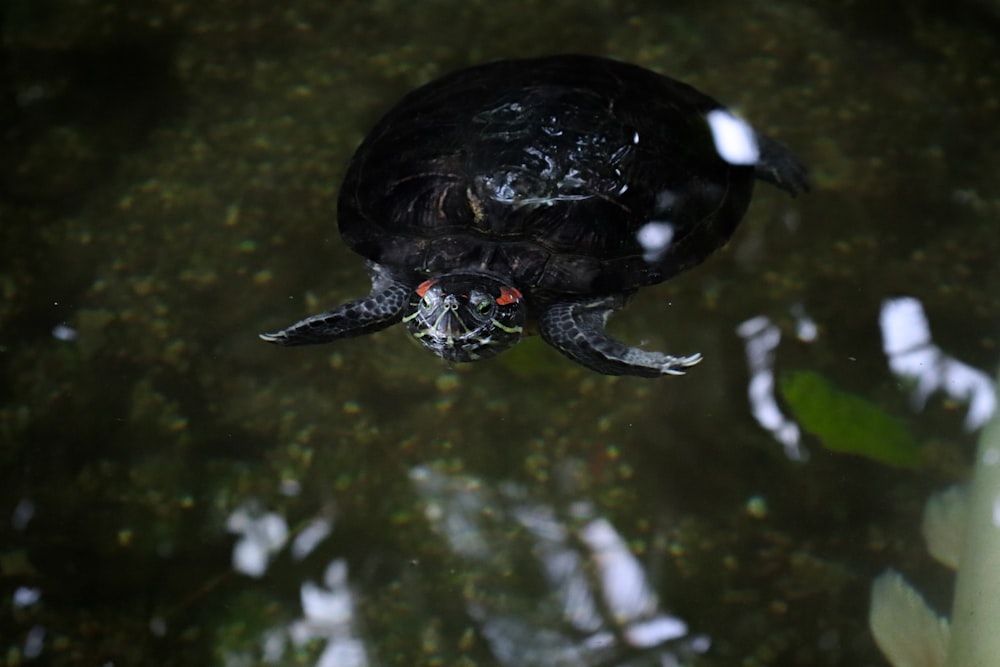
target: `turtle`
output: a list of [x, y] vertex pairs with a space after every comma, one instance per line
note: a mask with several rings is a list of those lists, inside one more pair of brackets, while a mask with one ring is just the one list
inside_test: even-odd
[[701, 360], [700, 353], [679, 357], [631, 346], [608, 333], [605, 323], [638, 289], [665, 281], [700, 263], [730, 239], [749, 206], [756, 178], [796, 195], [809, 190], [807, 169], [784, 145], [749, 126], [714, 99], [691, 86], [640, 66], [599, 56], [568, 54], [491, 62], [454, 71], [411, 91], [379, 120], [352, 156], [338, 198], [338, 229], [345, 244], [365, 260], [372, 284], [369, 294], [259, 338], [283, 346], [317, 344], [372, 333], [402, 322], [417, 341], [446, 361], [467, 362], [493, 357], [532, 332], [570, 359], [600, 374], [651, 377], [680, 374]]

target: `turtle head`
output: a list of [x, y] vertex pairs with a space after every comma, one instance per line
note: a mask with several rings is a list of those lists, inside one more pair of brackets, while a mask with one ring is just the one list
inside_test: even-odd
[[517, 289], [485, 274], [446, 274], [424, 281], [413, 292], [403, 320], [411, 334], [428, 349], [446, 360], [457, 362], [466, 362], [491, 357], [510, 347], [520, 339], [526, 319], [526, 308], [522, 295]]

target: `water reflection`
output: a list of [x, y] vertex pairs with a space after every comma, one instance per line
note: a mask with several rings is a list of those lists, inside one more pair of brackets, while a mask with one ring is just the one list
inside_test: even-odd
[[883, 345], [892, 373], [913, 386], [911, 397], [914, 410], [921, 411], [931, 395], [939, 391], [951, 399], [968, 404], [965, 422], [966, 429], [970, 431], [982, 428], [996, 409], [996, 393], [994, 384], [989, 375], [960, 361], [933, 343], [927, 318], [919, 300], [910, 296], [884, 300], [880, 316]]
[[[294, 645], [300, 648], [317, 639], [325, 642], [321, 655], [314, 664], [318, 667], [364, 667], [369, 664], [367, 652], [357, 626], [355, 596], [349, 583], [347, 563], [338, 558], [328, 565], [324, 574], [322, 585], [307, 581], [301, 588], [301, 602], [303, 617], [289, 626], [289, 635]], [[277, 654], [272, 661], [277, 661]], [[265, 652], [265, 660], [269, 659]]]
[[[324, 646], [313, 663], [318, 667], [365, 667], [369, 662], [364, 643], [358, 632], [354, 596], [349, 579], [346, 560], [339, 558], [329, 562], [324, 570], [321, 583], [306, 581], [299, 586], [301, 616], [289, 624], [265, 629], [260, 632], [259, 650], [252, 654], [232, 652], [227, 654], [225, 662], [232, 667], [254, 663], [258, 654], [265, 664], [280, 664], [287, 658], [290, 646], [297, 651], [305, 650], [318, 639]], [[273, 556], [287, 546], [294, 561], [300, 561], [310, 555], [332, 532], [332, 522], [324, 517], [316, 517], [299, 530], [289, 544], [289, 530], [285, 518], [274, 512], [260, 512], [253, 501], [232, 512], [226, 522], [229, 531], [240, 536], [233, 548], [232, 562], [234, 570], [249, 577], [260, 578], [267, 573]]]
[[[938, 562], [958, 572], [951, 617], [940, 615], [901, 573], [891, 568], [876, 577], [872, 585], [869, 624], [876, 642], [893, 667], [920, 665], [928, 667], [970, 667], [995, 664], [1000, 648], [995, 622], [1000, 614], [1000, 582], [997, 565], [1000, 554], [1000, 418], [993, 414], [981, 435], [973, 476], [968, 483], [947, 488], [930, 496], [925, 505], [922, 530], [928, 551]], [[899, 338], [906, 338], [912, 333], [912, 341], [922, 349], [931, 345], [918, 303], [906, 300], [891, 304], [890, 327], [901, 322], [910, 326]]]
[[789, 459], [800, 461], [806, 459], [808, 453], [800, 444], [801, 433], [798, 425], [783, 412], [779, 406], [777, 398], [774, 366], [775, 360], [775, 352], [781, 340], [781, 329], [764, 316], [758, 316], [745, 321], [738, 327], [737, 332], [744, 341], [747, 365], [749, 373], [748, 396], [752, 414], [762, 428], [770, 432], [777, 441], [782, 444]]
[[[450, 473], [432, 463], [414, 466], [408, 477], [421, 501], [424, 515], [462, 569], [461, 603], [500, 664], [514, 666], [541, 665], [676, 665], [711, 648], [709, 637], [690, 633], [685, 620], [665, 612], [644, 568], [610, 520], [587, 498], [569, 499], [557, 506], [539, 496], [539, 488], [509, 481], [493, 483], [465, 474]], [[358, 616], [357, 595], [345, 558], [334, 558], [324, 567], [321, 582], [306, 581], [299, 586], [301, 615], [292, 622], [260, 631], [257, 655], [267, 664], [280, 664], [291, 650], [303, 650], [318, 639], [323, 645], [313, 664], [323, 667], [364, 667], [371, 664]], [[247, 502], [228, 516], [227, 529], [239, 536], [233, 547], [233, 570], [256, 579], [268, 574], [274, 556], [285, 547], [295, 562], [304, 560], [334, 533], [331, 520], [315, 517], [292, 535], [284, 518], [275, 512], [261, 512], [255, 502]], [[235, 651], [227, 656], [227, 665], [249, 664], [252, 655]], [[583, 463], [567, 459], [559, 464], [566, 471]], [[542, 585], [525, 585], [540, 580]]]
[[260, 577], [266, 573], [270, 558], [284, 546], [288, 535], [288, 527], [283, 517], [273, 512], [268, 512], [258, 515], [254, 510], [254, 502], [239, 508], [228, 517], [226, 525], [229, 532], [240, 536], [233, 548], [233, 566], [236, 571], [251, 577]]
[[[968, 431], [978, 430], [987, 422], [995, 410], [997, 401], [995, 385], [988, 374], [960, 361], [933, 343], [927, 318], [918, 298], [900, 297], [884, 300], [879, 317], [884, 351], [888, 359], [889, 369], [908, 386], [912, 386], [911, 404], [914, 411], [922, 411], [933, 393], [942, 392], [947, 398], [968, 405], [964, 425]], [[767, 430], [784, 448], [787, 457], [793, 460], [806, 460], [809, 452], [801, 446], [801, 430], [798, 424], [782, 410], [776, 393], [775, 364], [776, 351], [782, 339], [781, 328], [765, 316], [757, 316], [740, 323], [736, 333], [743, 339], [749, 375], [748, 396], [751, 412], [761, 427]], [[800, 306], [796, 306], [792, 313], [795, 318], [797, 339], [803, 342], [814, 342], [818, 336], [818, 327]]]
[[[930, 496], [925, 503], [922, 530], [928, 552], [939, 562], [959, 573], [952, 620], [938, 614], [900, 572], [891, 568], [873, 579], [869, 624], [877, 644], [894, 667], [993, 664], [1000, 646], [995, 640], [995, 617], [1000, 608], [995, 602], [1000, 585], [996, 577], [996, 563], [1000, 553], [1000, 421], [995, 421], [983, 434], [972, 483], [949, 487]], [[946, 399], [967, 405], [963, 426], [970, 432], [985, 427], [996, 412], [997, 386], [988, 374], [961, 361], [933, 342], [929, 320], [919, 299], [914, 297], [885, 298], [878, 313], [883, 347], [890, 371], [911, 389], [911, 408], [921, 412], [933, 394], [941, 392]], [[800, 445], [801, 429], [779, 406], [775, 380], [775, 356], [781, 340], [781, 329], [764, 315], [745, 320], [736, 330], [744, 342], [750, 378], [748, 388], [751, 411], [758, 423], [784, 446], [787, 457], [801, 461], [807, 453]], [[814, 342], [819, 330], [800, 307], [795, 314], [799, 341]]]
[[[710, 642], [703, 636], [691, 636], [683, 619], [664, 613], [644, 569], [610, 521], [600, 515], [591, 501], [583, 499], [568, 502], [560, 509], [536, 496], [536, 491], [518, 484], [504, 483], [494, 486], [464, 475], [450, 475], [427, 465], [414, 468], [410, 477], [425, 501], [425, 514], [465, 565], [480, 572], [463, 592], [468, 613], [477, 620], [496, 657], [504, 665], [584, 665], [615, 664], [624, 659], [645, 656], [657, 665], [678, 664], [678, 657], [707, 650]], [[547, 585], [538, 591], [522, 593], [520, 600], [505, 579], [526, 577], [525, 568], [539, 568]], [[532, 557], [526, 560], [520, 549]]]
[[[863, 624], [870, 578], [891, 564], [939, 606], [950, 580], [914, 540], [925, 495], [966, 475], [969, 461], [961, 427], [977, 429], [997, 400], [979, 372], [996, 358], [997, 285], [996, 40], [988, 22], [963, 21], [960, 7], [915, 6], [872, 23], [865, 3], [590, 3], [270, 3], [80, 2], [17, 0], [4, 6], [0, 93], [23, 111], [14, 125], [0, 109], [0, 521], [0, 661], [10, 664], [219, 664], [310, 664], [319, 660], [394, 665], [514, 662], [540, 645], [539, 655], [659, 661], [698, 646], [681, 624], [712, 635], [705, 665], [877, 664], [880, 659]], [[599, 52], [646, 65], [714, 90], [798, 148], [814, 169], [817, 191], [793, 205], [763, 187], [740, 233], [712, 265], [637, 296], [646, 302], [611, 324], [631, 336], [706, 352], [703, 372], [662, 384], [593, 377], [533, 342], [480, 368], [443, 368], [390, 331], [328, 352], [268, 356], [251, 337], [285, 303], [336, 302], [361, 288], [355, 265], [337, 239], [332, 204], [350, 154], [386, 102], [455, 66], [544, 50]], [[785, 362], [808, 355], [907, 423], [929, 455], [918, 467], [903, 470], [810, 447], [776, 389]], [[541, 476], [563, 459], [593, 467], [589, 488], [553, 501]], [[653, 226], [646, 241], [651, 256], [671, 249], [672, 228]], [[433, 493], [406, 475], [422, 469], [440, 477]], [[911, 390], [919, 416], [910, 419], [904, 402]], [[154, 34], [147, 49], [121, 49]], [[121, 57], [149, 51], [133, 68]], [[966, 401], [958, 420], [945, 409]], [[863, 347], [858, 364], [841, 361]], [[337, 507], [336, 523], [319, 508]]]

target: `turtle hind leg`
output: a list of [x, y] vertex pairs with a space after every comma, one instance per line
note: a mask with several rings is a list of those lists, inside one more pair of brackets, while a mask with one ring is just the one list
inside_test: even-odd
[[373, 263], [368, 263], [372, 281], [372, 289], [368, 296], [341, 305], [327, 312], [311, 316], [277, 332], [258, 334], [262, 340], [284, 346], [293, 346], [325, 343], [340, 339], [354, 337], [375, 332], [399, 322], [412, 290], [410, 285], [393, 277], [384, 267]]
[[759, 152], [758, 160], [755, 166], [755, 174], [757, 178], [772, 184], [784, 190], [794, 197], [798, 195], [809, 191], [810, 187], [807, 168], [789, 149], [779, 142], [758, 132], [756, 136]]
[[677, 357], [629, 346], [609, 335], [605, 328], [608, 316], [623, 305], [624, 298], [612, 296], [597, 299], [555, 303], [550, 305], [541, 316], [539, 326], [542, 337], [551, 345], [571, 359], [597, 372], [608, 375], [633, 375], [647, 377], [657, 377], [664, 374], [677, 375], [684, 374], [686, 368], [696, 364], [702, 359], [700, 354], [683, 357]]

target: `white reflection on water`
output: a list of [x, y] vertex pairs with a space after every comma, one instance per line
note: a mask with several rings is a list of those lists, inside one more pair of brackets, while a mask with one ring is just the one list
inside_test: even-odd
[[58, 340], [65, 342], [75, 342], [79, 336], [77, 330], [65, 324], [61, 323], [54, 326], [52, 330], [52, 336]]
[[[923, 409], [931, 395], [940, 391], [950, 399], [969, 405], [964, 424], [968, 431], [980, 429], [995, 411], [997, 402], [995, 387], [989, 375], [955, 358], [933, 343], [928, 320], [919, 301], [911, 296], [884, 300], [879, 317], [884, 349], [892, 373], [913, 385], [911, 404], [915, 412]], [[797, 424], [782, 412], [776, 394], [774, 366], [776, 350], [781, 340], [781, 330], [768, 317], [761, 315], [742, 322], [736, 331], [744, 341], [749, 374], [748, 395], [751, 412], [758, 423], [783, 445], [787, 456], [794, 460], [805, 460], [809, 453], [800, 446], [801, 433]], [[791, 309], [796, 321], [796, 337], [803, 342], [813, 342], [818, 338], [819, 328], [799, 305]]]
[[[355, 594], [350, 586], [347, 563], [342, 559], [334, 559], [326, 567], [322, 582], [306, 581], [300, 585], [301, 617], [287, 625], [273, 627], [261, 633], [260, 652], [264, 664], [283, 664], [288, 656], [289, 644], [300, 650], [321, 639], [324, 643], [322, 651], [314, 664], [318, 667], [367, 667], [369, 660], [365, 646], [356, 628]], [[254, 502], [249, 501], [231, 513], [227, 520], [228, 531], [241, 535], [233, 549], [233, 568], [241, 573], [258, 579], [266, 573], [272, 556], [288, 542], [289, 532], [286, 520], [275, 512], [260, 513]], [[291, 545], [291, 555], [296, 560], [302, 560], [332, 533], [333, 521], [319, 516], [298, 532]], [[226, 655], [225, 663], [233, 667], [250, 663], [254, 659], [245, 653], [233, 652]]]
[[36, 587], [20, 586], [14, 590], [13, 599], [13, 607], [16, 609], [22, 609], [36, 604], [40, 601], [42, 596], [41, 589]]
[[234, 511], [227, 519], [227, 530], [241, 536], [234, 545], [232, 561], [235, 570], [251, 577], [260, 577], [265, 574], [271, 555], [281, 549], [287, 539], [288, 529], [284, 518], [274, 513], [255, 514], [252, 507], [245, 505]]
[[801, 434], [798, 425], [783, 413], [778, 404], [775, 389], [774, 354], [781, 339], [780, 328], [764, 316], [758, 316], [742, 322], [737, 329], [738, 335], [744, 339], [747, 363], [750, 376], [748, 387], [748, 396], [752, 414], [761, 426], [772, 433], [773, 437], [784, 446], [786, 456], [793, 460], [802, 461], [808, 459], [808, 453], [800, 444]]
[[363, 641], [355, 634], [355, 598], [349, 584], [347, 564], [343, 559], [336, 559], [327, 566], [322, 586], [309, 581], [301, 586], [301, 600], [304, 616], [289, 627], [289, 634], [294, 644], [300, 647], [305, 646], [314, 639], [324, 639], [326, 643], [316, 667], [365, 667], [369, 662]]
[[953, 400], [969, 403], [964, 426], [971, 431], [980, 428], [986, 423], [996, 408], [995, 386], [989, 375], [954, 358], [933, 343], [927, 318], [919, 301], [911, 296], [884, 300], [880, 316], [880, 324], [883, 340], [883, 348], [889, 359], [889, 366], [894, 374], [915, 384], [911, 397], [914, 410], [922, 410], [932, 393], [941, 391]]
[[[428, 466], [418, 466], [411, 471], [411, 479], [425, 502], [425, 515], [455, 553], [469, 560], [476, 584], [466, 587], [466, 607], [471, 617], [475, 619], [499, 663], [507, 665], [540, 664], [612, 664], [623, 652], [650, 651], [665, 665], [678, 664], [674, 649], [686, 653], [708, 650], [708, 637], [690, 637], [684, 620], [660, 611], [659, 602], [644, 569], [610, 521], [599, 515], [590, 501], [573, 502], [561, 510], [532, 496], [531, 488], [509, 482], [494, 488], [466, 475], [452, 475]], [[532, 566], [519, 554], [532, 553], [547, 586], [530, 593], [495, 595], [495, 590], [510, 590], [509, 576], [530, 578]], [[490, 582], [493, 568], [504, 583]], [[511, 572], [504, 563], [518, 563], [516, 571]]]
[[333, 525], [331, 520], [324, 517], [318, 517], [310, 521], [308, 525], [302, 529], [294, 539], [291, 546], [291, 551], [292, 555], [295, 560], [302, 560], [307, 556], [323, 541], [331, 534]]
[[13, 511], [10, 518], [11, 527], [18, 531], [22, 531], [27, 528], [28, 524], [34, 516], [35, 512], [35, 504], [30, 498], [21, 498], [18, 502]]
[[27, 660], [33, 660], [39, 657], [43, 649], [46, 632], [45, 628], [39, 625], [35, 625], [29, 630], [25, 639], [23, 649], [23, 657]]

